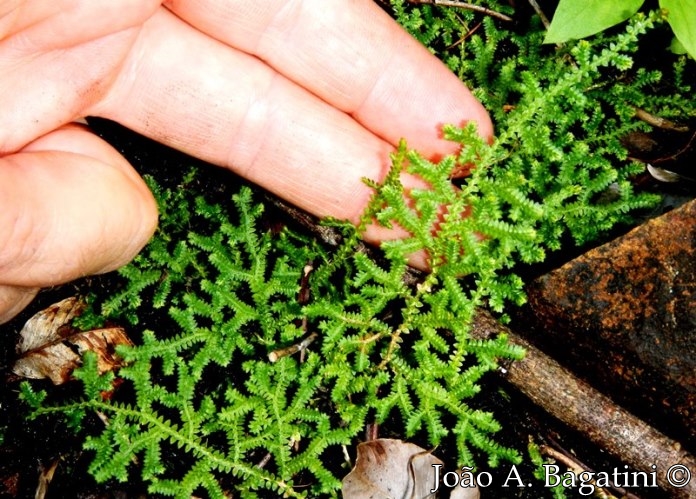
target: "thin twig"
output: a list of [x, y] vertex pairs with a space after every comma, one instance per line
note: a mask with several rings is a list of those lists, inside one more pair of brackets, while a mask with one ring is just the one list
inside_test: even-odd
[[[566, 466], [575, 476], [579, 476], [584, 472], [591, 472], [573, 458], [550, 447], [542, 445], [540, 448], [541, 453], [556, 460]], [[616, 499], [614, 495], [611, 494], [604, 488], [597, 486], [595, 480], [593, 479], [589, 482], [596, 486], [595, 496], [596, 496], [608, 499]]]
[[62, 458], [59, 457], [53, 461], [51, 465], [47, 468], [41, 467], [41, 471], [39, 475], [38, 484], [35, 493], [35, 499], [44, 499], [48, 491], [48, 487], [54, 476], [56, 470], [59, 463]]
[[479, 22], [464, 35], [456, 42], [449, 46], [448, 49], [452, 49], [456, 47], [462, 43], [470, 37], [482, 26], [482, 22]]
[[421, 4], [426, 4], [449, 7], [460, 8], [477, 12], [508, 22], [512, 22], [513, 18], [493, 10], [487, 8], [455, 0], [409, 0], [410, 3]]
[[540, 7], [537, 1], [535, 0], [529, 0], [530, 5], [531, 5], [541, 20], [544, 26], [548, 31], [549, 25], [550, 27], [550, 22]]
[[313, 264], [310, 260], [303, 268], [299, 291], [297, 300], [299, 304], [303, 305], [309, 302], [310, 297], [309, 276], [314, 269]]
[[[322, 225], [319, 219], [312, 215], [302, 210], [291, 205], [277, 197], [270, 194], [264, 194], [264, 201], [283, 214], [283, 218], [294, 227], [315, 237], [324, 244], [332, 248], [339, 247], [343, 240], [343, 235], [338, 228], [326, 225]], [[409, 266], [403, 278], [404, 285], [411, 286], [416, 285], [424, 280], [426, 273]], [[374, 259], [380, 259], [379, 250], [377, 247], [358, 241], [356, 245], [355, 251], [363, 252]]]
[[636, 117], [641, 120], [653, 126], [658, 128], [680, 132], [689, 132], [689, 126], [679, 125], [667, 119], [653, 115], [642, 109], [634, 107]]
[[656, 159], [651, 162], [654, 163], [659, 163], [671, 160], [676, 160], [680, 156], [690, 150], [692, 144], [696, 138], [696, 132], [694, 132], [686, 145], [681, 149], [674, 154], [669, 156]]
[[353, 469], [353, 464], [348, 451], [347, 447], [344, 443], [343, 445], [341, 445], [342, 450], [344, 459], [346, 463], [347, 463], [349, 468]]
[[[596, 472], [592, 468], [588, 466], [568, 451], [558, 442], [554, 438], [549, 438], [552, 447], [545, 445], [541, 445], [540, 448], [541, 453], [553, 458], [567, 466], [570, 469], [577, 475], [579, 473], [573, 468], [577, 468], [581, 471]], [[616, 493], [623, 499], [640, 499], [639, 497], [628, 491], [624, 488], [619, 486], [612, 481], [609, 488]]]
[[365, 431], [365, 441], [367, 442], [375, 440], [379, 438], [379, 423], [367, 423]]
[[277, 362], [280, 358], [295, 354], [295, 353], [304, 351], [318, 336], [319, 333], [313, 332], [306, 338], [300, 342], [291, 346], [280, 349], [273, 351], [268, 354], [268, 358], [270, 362]]
[[272, 454], [268, 451], [265, 455], [257, 465], [257, 468], [262, 469], [269, 463], [271, 458], [272, 458]]

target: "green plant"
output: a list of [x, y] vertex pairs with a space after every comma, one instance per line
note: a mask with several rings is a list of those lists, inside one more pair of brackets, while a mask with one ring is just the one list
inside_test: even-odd
[[[550, 122], [558, 141], [564, 132], [570, 132], [573, 141], [593, 139], [589, 145], [594, 154], [593, 144], [602, 145], [607, 141], [616, 154], [600, 149], [599, 154], [621, 166], [625, 165], [625, 152], [618, 141], [624, 134], [637, 129], [648, 131], [650, 126], [634, 118], [636, 107], [658, 116], [683, 122], [696, 117], [696, 106], [693, 97], [693, 81], [694, 61], [686, 56], [674, 57], [660, 53], [660, 67], [653, 67], [643, 62], [634, 66], [635, 55], [643, 49], [650, 51], [652, 47], [641, 47], [642, 34], [648, 30], [665, 31], [665, 19], [659, 12], [639, 13], [627, 24], [625, 33], [601, 33], [589, 40], [572, 41], [557, 49], [544, 44], [546, 32], [538, 17], [532, 17], [528, 26], [511, 26], [469, 11], [425, 5], [415, 8], [406, 0], [392, 0], [394, 15], [404, 27], [450, 67], [473, 91], [491, 113], [499, 134], [510, 129], [517, 131], [517, 113], [534, 109], [542, 116], [528, 122], [527, 131], [531, 134], [535, 132], [534, 124], [543, 125]], [[577, 97], [565, 102], [555, 89], [560, 78], [568, 78], [566, 85], [574, 84]], [[507, 14], [512, 14], [511, 6], [495, 1], [475, 2]], [[565, 118], [555, 125], [561, 114], [570, 107], [577, 126], [570, 126]], [[597, 55], [605, 51], [603, 62], [594, 57], [593, 68], [587, 66], [589, 54]], [[582, 58], [585, 67], [578, 72], [576, 57]], [[537, 100], [534, 108], [527, 107], [532, 98]], [[515, 149], [525, 143], [505, 144]], [[544, 102], [545, 92], [551, 92], [549, 100]], [[615, 53], [612, 62], [606, 59]], [[673, 61], [671, 70], [666, 62]]]
[[[686, 65], [692, 62], [676, 57], [672, 76], [666, 77], [660, 70], [643, 67], [633, 68], [633, 55], [638, 49], [640, 36], [664, 22], [658, 13], [634, 16], [624, 32], [611, 36], [598, 36], [593, 42], [581, 40], [549, 54], [543, 44], [544, 30], [532, 19], [532, 28], [522, 34], [500, 28], [492, 18], [483, 18], [473, 27], [473, 14], [446, 10], [439, 12], [427, 5], [415, 10], [406, 8], [404, 2], [395, 2], [397, 18], [421, 41], [434, 46], [434, 39], [444, 40], [445, 47], [433, 50], [470, 86], [492, 115], [497, 133], [493, 156], [471, 158], [472, 164], [482, 163], [496, 179], [504, 178], [531, 200], [544, 205], [553, 216], [542, 218], [537, 228], [548, 249], [558, 249], [563, 233], [570, 233], [578, 244], [582, 244], [628, 218], [627, 212], [655, 203], [655, 198], [645, 195], [635, 196], [630, 178], [643, 172], [643, 165], [629, 160], [621, 139], [633, 131], [648, 131], [651, 126], [635, 118], [636, 109], [645, 109], [654, 114], [683, 121], [696, 116], [691, 84], [683, 76]], [[515, 222], [530, 216], [510, 209], [507, 199], [495, 199], [499, 209]], [[435, 14], [441, 14], [443, 18], [432, 20]], [[503, 197], [491, 192], [491, 199]]]
[[[645, 0], [623, 0], [611, 2], [607, 2], [600, 0], [560, 0], [547, 34], [545, 43], [560, 43], [575, 39], [580, 39], [598, 33], [624, 21], [636, 14], [643, 4]], [[696, 0], [659, 0], [660, 7], [665, 11], [666, 17], [682, 49], [689, 53], [691, 57], [696, 58], [696, 18], [693, 14], [696, 10]]]
[[[543, 54], [541, 28], [522, 35], [498, 28], [492, 19], [483, 19], [481, 32], [454, 46], [469, 15], [425, 6], [413, 10], [396, 0], [395, 15], [417, 36], [443, 48], [435, 49], [473, 88], [492, 114], [500, 131], [493, 145], [485, 144], [472, 127], [445, 126], [444, 135], [462, 145], [461, 153], [433, 164], [402, 144], [394, 154], [392, 169], [383, 181], [366, 180], [376, 192], [357, 228], [339, 221], [328, 222], [345, 235], [341, 247], [331, 252], [289, 229], [276, 233], [262, 226], [263, 209], [246, 186], [233, 195], [233, 205], [198, 194], [192, 173], [174, 189], [165, 189], [150, 181], [161, 208], [160, 230], [145, 251], [120, 272], [124, 287], [101, 302], [99, 312], [110, 319], [128, 321], [143, 334], [139, 346], [118, 350], [128, 363], [117, 375], [127, 381], [123, 400], [105, 400], [101, 394], [110, 388], [115, 374], [99, 375], [90, 355], [75, 375], [84, 383], [84, 397], [72, 401], [55, 400], [23, 383], [22, 396], [34, 409], [34, 416], [61, 412], [77, 427], [96, 410], [108, 421], [101, 434], [88, 436], [85, 446], [96, 454], [90, 470], [98, 480], [127, 478], [136, 458], [152, 493], [184, 497], [205, 491], [210, 497], [223, 497], [229, 487], [250, 498], [263, 488], [290, 496], [337, 494], [341, 465], [331, 465], [341, 446], [354, 444], [367, 423], [378, 422], [399, 430], [403, 437], [419, 439], [432, 446], [450, 438], [460, 463], [520, 461], [519, 453], [494, 441], [499, 425], [492, 414], [476, 409], [481, 377], [503, 359], [523, 355], [502, 337], [486, 342], [469, 338], [470, 319], [480, 305], [503, 314], [506, 303], [523, 303], [522, 281], [511, 270], [517, 262], [539, 262], [569, 234], [580, 244], [629, 219], [629, 212], [653, 205], [655, 196], [633, 193], [630, 177], [642, 168], [628, 160], [619, 140], [624, 134], [647, 126], [633, 118], [635, 106], [659, 108], [663, 115], [677, 114], [680, 101], [693, 113], [688, 86], [679, 78], [670, 100], [648, 92], [661, 75], [641, 68], [629, 73], [639, 37], [661, 19], [656, 15], [633, 17], [625, 33], [570, 45], [552, 58]], [[360, 249], [359, 236], [371, 222], [404, 227], [411, 237], [383, 244], [383, 258], [374, 260]], [[426, 251], [432, 270], [414, 285], [406, 285], [408, 254]], [[430, 187], [406, 192], [399, 177], [405, 171], [421, 177]], [[299, 355], [282, 356], [274, 363], [267, 356], [310, 339], [317, 338]], [[316, 267], [309, 277], [310, 301], [297, 300], [308, 260]], [[453, 188], [452, 175], [473, 165], [472, 174]]]
[[[153, 184], [166, 217], [156, 239], [123, 273], [129, 285], [102, 305], [103, 312], [139, 323], [143, 299], [167, 310], [172, 321], [159, 324], [158, 331], [144, 330], [141, 346], [118, 350], [128, 364], [118, 375], [132, 383], [135, 401], [129, 404], [107, 402], [101, 398], [115, 377], [112, 373], [99, 376], [91, 356], [75, 374], [84, 383], [85, 399], [56, 406], [45, 405], [44, 396], [23, 385], [24, 398], [35, 406], [38, 415], [60, 410], [78, 425], [88, 411], [99, 411], [109, 420], [101, 436], [87, 438], [86, 447], [97, 453], [90, 470], [98, 480], [126, 478], [134, 455], [141, 455], [142, 473], [153, 493], [185, 497], [203, 489], [212, 497], [223, 497], [224, 476], [235, 476], [234, 487], [248, 497], [261, 488], [292, 496], [302, 495], [296, 476], [312, 477], [311, 495], [328, 494], [341, 484], [320, 458], [341, 445], [349, 445], [370, 420], [385, 421], [395, 409], [401, 413], [408, 437], [423, 432], [434, 445], [450, 432], [457, 436], [461, 456], [469, 458], [472, 447], [485, 451], [493, 465], [500, 459], [518, 461], [517, 452], [499, 446], [487, 435], [499, 428], [491, 414], [467, 407], [463, 402], [478, 392], [477, 380], [501, 358], [520, 357], [520, 350], [506, 344], [505, 338], [483, 342], [468, 339], [466, 320], [475, 305], [456, 281], [435, 271], [414, 289], [403, 284], [409, 242], [394, 243], [386, 252], [393, 256], [386, 270], [354, 249], [358, 242], [356, 229], [340, 224], [347, 234], [345, 245], [331, 261], [321, 249], [286, 231], [276, 237], [255, 227], [263, 208], [253, 202], [248, 187], [235, 194], [236, 215], [198, 196], [192, 206], [185, 190], [163, 191]], [[267, 354], [300, 341], [307, 333], [300, 325], [305, 317], [321, 336], [303, 361], [286, 355], [273, 364]], [[312, 301], [302, 308], [295, 298], [307, 258], [323, 261], [312, 280]], [[407, 152], [400, 150], [390, 180], [381, 192], [400, 189], [397, 179]], [[178, 452], [187, 465], [172, 471], [163, 456]], [[426, 226], [400, 207], [395, 217], [403, 223], [412, 218], [424, 235]], [[266, 470], [255, 466], [267, 454], [272, 457]], [[447, 429], [442, 418], [450, 417], [455, 427]], [[436, 172], [444, 188], [446, 171]], [[382, 216], [376, 200], [371, 213]], [[427, 196], [432, 207], [438, 198]]]

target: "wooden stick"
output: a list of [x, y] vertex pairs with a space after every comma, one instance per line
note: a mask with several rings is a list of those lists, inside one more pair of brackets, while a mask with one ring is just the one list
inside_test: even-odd
[[314, 332], [300, 342], [284, 348], [273, 351], [268, 354], [269, 361], [273, 363], [278, 361], [280, 358], [292, 355], [299, 352], [302, 352], [318, 337], [318, 333]]
[[636, 119], [637, 118], [653, 126], [658, 128], [680, 132], [688, 132], [690, 127], [683, 125], [679, 125], [665, 118], [654, 115], [638, 107], [634, 107]]
[[[556, 460], [564, 465], [577, 476], [584, 472], [593, 472], [593, 470], [582, 463], [565, 451], [562, 452], [546, 445], [541, 445], [539, 448], [541, 454]], [[612, 481], [611, 489], [619, 494], [621, 499], [640, 499], [636, 496], [628, 492], [624, 488], [616, 486]], [[599, 495], [607, 497], [616, 498], [609, 491], [597, 486], [595, 496]]]

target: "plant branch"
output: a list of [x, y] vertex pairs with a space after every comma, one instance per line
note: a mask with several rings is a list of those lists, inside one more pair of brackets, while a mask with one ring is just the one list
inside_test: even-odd
[[314, 332], [307, 337], [299, 343], [281, 349], [275, 350], [269, 353], [268, 356], [269, 361], [273, 363], [278, 361], [281, 358], [292, 355], [299, 352], [303, 352], [318, 336], [318, 333]]
[[[673, 491], [674, 497], [681, 498], [696, 497], [696, 480], [681, 489], [675, 489], [666, 480], [665, 472], [673, 465], [681, 464], [692, 470], [696, 468], [696, 458], [683, 450], [677, 442], [670, 439], [614, 403], [607, 397], [576, 377], [554, 360], [494, 319], [489, 312], [480, 308], [475, 315], [470, 333], [473, 338], [483, 340], [492, 338], [502, 333], [507, 335], [511, 343], [523, 347], [527, 353], [523, 359], [508, 364], [504, 370], [504, 379], [526, 395], [531, 401], [562, 422], [586, 435], [592, 442], [625, 462], [638, 471], [653, 472], [652, 463], [658, 471], [657, 482], [660, 487]], [[322, 240], [327, 244], [340, 238], [336, 230], [329, 227], [321, 227]], [[424, 282], [422, 272], [412, 270], [406, 278], [413, 283]], [[274, 205], [287, 213], [295, 212], [296, 208], [288, 207], [282, 201], [274, 200]], [[374, 254], [376, 249], [366, 246], [361, 249]], [[304, 216], [302, 221], [307, 222], [312, 218]]]
[[658, 128], [680, 132], [689, 132], [689, 126], [679, 125], [667, 119], [652, 114], [640, 108], [634, 107], [636, 117], [641, 120], [653, 126]]
[[514, 21], [511, 17], [484, 7], [479, 6], [455, 0], [409, 0], [409, 3], [434, 5], [447, 7], [460, 8], [477, 12], [508, 22]]

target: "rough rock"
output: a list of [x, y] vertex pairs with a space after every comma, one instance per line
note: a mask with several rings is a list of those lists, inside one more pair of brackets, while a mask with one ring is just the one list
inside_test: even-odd
[[693, 448], [696, 443], [696, 199], [658, 218], [654, 219], [613, 241], [590, 251], [561, 267], [539, 278], [528, 287], [529, 305], [519, 316], [532, 321], [528, 333], [529, 339], [637, 415]]

